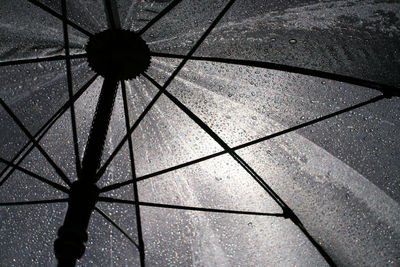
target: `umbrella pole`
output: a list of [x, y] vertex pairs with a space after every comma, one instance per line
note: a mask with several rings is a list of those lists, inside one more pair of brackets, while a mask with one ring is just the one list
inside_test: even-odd
[[100, 165], [106, 137], [118, 87], [118, 80], [112, 76], [105, 78], [100, 94], [83, 158], [82, 163], [82, 169], [78, 171], [78, 180], [72, 184], [71, 189], [69, 194], [68, 207], [63, 226], [61, 226], [58, 232], [58, 237], [54, 244], [55, 255], [58, 261], [58, 266], [75, 266], [76, 260], [82, 257], [85, 251], [85, 244], [88, 240], [87, 229], [91, 215], [98, 200], [99, 190], [96, 184], [97, 180], [96, 173]]
[[[146, 70], [150, 64], [150, 51], [144, 40], [137, 33], [119, 29], [109, 29], [91, 37], [86, 47], [89, 66], [98, 74], [103, 76], [104, 80], [84, 153], [81, 168], [77, 165], [78, 180], [72, 184], [69, 195], [68, 208], [64, 223], [58, 231], [58, 237], [54, 244], [55, 253], [59, 266], [74, 266], [77, 259], [83, 256], [87, 239], [87, 229], [91, 214], [98, 199], [99, 191], [96, 183], [102, 175], [97, 175], [101, 160], [117, 91], [119, 81], [135, 78]], [[117, 28], [118, 20], [114, 19], [111, 25]], [[108, 8], [109, 14], [115, 13], [112, 8]], [[144, 257], [140, 256], [142, 265]], [[141, 251], [143, 256], [143, 244]], [[111, 3], [106, 2], [112, 7]]]

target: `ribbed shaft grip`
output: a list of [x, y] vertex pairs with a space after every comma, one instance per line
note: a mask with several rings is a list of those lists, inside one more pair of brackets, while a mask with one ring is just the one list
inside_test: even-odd
[[54, 245], [55, 254], [58, 261], [58, 266], [62, 267], [65, 266], [75, 266], [76, 260], [82, 257], [85, 251], [85, 244], [88, 238], [87, 229], [91, 215], [97, 201], [97, 198], [99, 194], [99, 189], [95, 184], [87, 183], [84, 181], [77, 181], [72, 184], [68, 204], [68, 208], [64, 223], [60, 228], [58, 232], [58, 237], [55, 242]]
[[100, 166], [103, 151], [111, 117], [116, 94], [118, 85], [118, 81], [112, 78], [107, 77], [104, 81], [99, 98], [93, 120], [82, 163], [82, 169], [78, 179], [84, 179], [93, 183], [97, 183], [96, 172]]

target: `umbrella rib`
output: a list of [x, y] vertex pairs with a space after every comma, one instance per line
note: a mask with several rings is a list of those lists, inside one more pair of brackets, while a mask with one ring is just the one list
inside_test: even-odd
[[[38, 142], [44, 137], [47, 132], [54, 124], [64, 113], [69, 107], [73, 103], [85, 92], [98, 76], [97, 73], [83, 85], [74, 96], [71, 102], [69, 99], [39, 130], [38, 130], [34, 137]], [[29, 140], [22, 148], [14, 157], [11, 161], [12, 162], [18, 159], [18, 158], [28, 146], [33, 143]], [[25, 158], [31, 152], [35, 146], [33, 144], [21, 157], [15, 165], [19, 165]], [[7, 174], [1, 182], [0, 180], [0, 186], [9, 178], [15, 169], [16, 168], [12, 168]], [[1, 172], [0, 177], [7, 171], [10, 166], [8, 166]]]
[[138, 33], [140, 35], [141, 35], [145, 32], [153, 25], [158, 21], [165, 15], [170, 11], [183, 0], [175, 0], [172, 2], [157, 15], [141, 29]]
[[[176, 170], [196, 164], [207, 160], [216, 157], [226, 154], [229, 151], [222, 151], [190, 161], [171, 167], [145, 175], [137, 177], [136, 180], [137, 182], [151, 178]], [[126, 180], [128, 181], [113, 184], [104, 187], [100, 189], [100, 193], [108, 192], [131, 184], [135, 182], [134, 180]]]
[[[315, 119], [295, 126], [289, 128], [273, 134], [242, 144], [235, 147], [232, 149], [237, 150], [242, 149], [256, 144], [262, 142], [266, 141], [291, 132], [310, 126], [323, 121], [337, 116], [348, 112], [361, 107], [377, 102], [386, 98], [384, 95], [379, 95], [368, 100], [354, 105], [341, 110], [335, 112]], [[228, 152], [223, 152], [226, 153]]]
[[[162, 92], [179, 108], [188, 116], [200, 127], [212, 138], [240, 164], [267, 192], [282, 208], [286, 208], [287, 206], [281, 198], [265, 183], [263, 179], [256, 174], [254, 170], [252, 170], [250, 166], [227, 145], [218, 135], [197, 116], [191, 111], [181, 102], [175, 97], [167, 91]], [[147, 74], [143, 74], [152, 84], [160, 90], [162, 88], [160, 84]]]
[[67, 16], [66, 0], [62, 0], [62, 6], [63, 28], [63, 32], [65, 47], [65, 52], [66, 56], [65, 58], [67, 75], [67, 79], [69, 98], [71, 102], [70, 109], [71, 120], [71, 124], [73, 139], [74, 152], [75, 156], [75, 161], [77, 173], [80, 173], [81, 167], [79, 148], [78, 144], [77, 131], [76, 118], [74, 104], [72, 100], [73, 98], [73, 93], [72, 76], [71, 69], [70, 46], [68, 33]]
[[[381, 95], [360, 103], [338, 111], [315, 119], [286, 129], [254, 140], [231, 148], [234, 151], [241, 149], [263, 142], [306, 127], [331, 118], [350, 111], [375, 102], [385, 99], [385, 97]], [[158, 171], [138, 177], [136, 180], [139, 181], [145, 180], [151, 178], [192, 165], [229, 153], [226, 149], [223, 151], [218, 152], [190, 161]], [[129, 180], [124, 182], [113, 184], [105, 187], [100, 190], [100, 192], [106, 192], [117, 189], [121, 187], [126, 186], [133, 183], [133, 180]]]
[[0, 203], [0, 206], [17, 206], [30, 205], [47, 204], [56, 203], [60, 203], [67, 202], [68, 200], [68, 198], [63, 198], [65, 199], [59, 199], [43, 200], [29, 201], [11, 202], [4, 202]]
[[61, 169], [58, 166], [51, 158], [47, 153], [35, 139], [28, 130], [13, 112], [8, 105], [4, 102], [2, 98], [0, 98], [0, 103], [6, 111], [19, 127], [30, 140], [36, 147], [46, 159], [55, 170], [57, 173], [66, 184], [71, 185], [71, 182]]
[[[331, 114], [294, 127], [288, 129], [275, 134], [270, 135], [235, 147], [231, 148], [225, 143], [224, 144], [228, 147], [221, 146], [226, 150], [205, 157], [200, 159], [179, 165], [178, 166], [185, 165], [186, 166], [211, 158], [218, 156], [223, 154], [230, 153], [234, 159], [246, 165], [242, 165], [247, 171], [254, 172], [258, 176], [245, 161], [238, 156], [238, 154], [236, 159], [231, 153], [232, 153], [236, 150], [279, 136], [286, 133], [294, 131], [307, 126], [332, 117], [341, 114], [355, 108], [362, 106], [366, 103], [368, 104], [385, 98], [385, 96], [399, 96], [397, 92], [397, 94], [394, 92], [400, 88], [395, 87], [372, 82], [350, 77], [323, 72], [319, 71], [309, 70], [301, 68], [282, 65], [273, 63], [262, 62], [263, 68], [272, 69], [285, 71], [287, 72], [303, 74], [322, 78], [326, 78], [352, 84], [359, 85], [375, 89], [381, 91], [385, 95], [376, 97], [368, 101], [359, 104], [346, 109], [347, 111], [343, 111], [336, 112]], [[199, 211], [213, 212], [232, 213], [246, 214], [255, 215], [286, 217], [285, 213], [280, 214], [268, 213], [261, 213], [253, 214], [250, 212], [245, 212], [225, 210], [221, 210], [202, 208], [192, 207], [173, 205], [154, 203], [144, 202], [135, 201], [135, 202], [130, 201], [129, 205], [130, 204], [134, 204], [138, 207], [140, 205], [154, 207], [168, 208]], [[254, 65], [248, 65], [248, 63], [252, 61], [241, 60], [237, 61], [233, 60], [216, 58], [210, 57], [195, 57], [179, 56], [188, 60], [199, 60], [204, 61], [219, 62], [242, 65], [251, 66], [255, 66], [257, 62], [255, 61]], [[57, 200], [49, 200], [29, 201], [25, 202], [5, 203], [0, 203], [0, 205], [20, 205], [39, 204], [46, 203], [64, 202], [68, 199], [59, 199]], [[301, 223], [295, 223], [303, 232], [307, 237], [320, 252], [322, 254], [326, 252], [320, 246], [312, 237], [307, 231]], [[183, 104], [166, 90], [167, 85], [165, 86], [158, 85], [160, 86], [160, 91], [163, 90], [160, 95], [163, 93], [179, 107]], [[137, 244], [112, 221], [109, 217], [96, 207], [96, 211], [98, 212], [117, 228], [120, 231], [138, 248], [139, 248]], [[41, 8], [58, 18], [60, 15], [54, 11], [35, 0], [28, 0], [32, 3], [38, 6], [43, 5]], [[131, 165], [133, 160], [132, 141], [129, 136], [134, 132], [129, 130], [129, 118], [128, 121], [127, 133], [126, 137], [128, 140], [130, 145], [130, 149]], [[202, 122], [200, 118], [195, 115], [186, 107], [184, 106], [190, 114], [186, 113], [190, 117], [196, 122], [200, 121], [202, 123], [211, 131], [213, 131]], [[140, 35], [149, 28], [164, 15], [172, 9], [172, 8], [164, 13], [161, 17], [157, 19], [153, 22], [154, 19], [147, 25], [140, 31]], [[40, 151], [39, 141], [35, 142], [35, 137], [28, 136], [31, 140], [28, 142], [34, 144], [31, 148], [33, 149], [35, 144]], [[132, 173], [134, 182], [136, 185], [136, 181], [151, 178], [146, 175], [136, 179], [134, 173]], [[216, 141], [221, 140], [218, 135], [213, 132], [212, 133], [202, 127], [213, 138], [213, 134], [219, 139], [213, 139]], [[14, 64], [22, 64], [27, 63], [38, 62], [40, 61], [33, 61], [29, 62], [29, 58], [28, 60], [18, 60], [18, 62], [23, 62]], [[72, 83], [70, 77], [68, 79], [68, 86], [70, 91], [72, 92]], [[64, 25], [69, 24], [75, 28], [76, 26], [71, 25], [72, 22], [66, 19], [66, 16], [64, 21], [63, 18]], [[63, 59], [70, 63], [71, 56], [67, 53], [67, 56], [62, 58]], [[71, 117], [73, 106], [72, 95], [70, 92], [71, 112]], [[177, 166], [156, 173], [171, 171], [172, 168], [178, 169]], [[100, 198], [102, 201], [109, 202], [110, 198]], [[71, 75], [71, 69], [69, 64], [69, 69], [67, 66], [67, 72]], [[15, 165], [11, 165], [15, 169], [23, 169]], [[5, 64], [14, 65], [11, 61], [3, 63]], [[163, 56], [162, 53], [154, 53], [153, 55], [160, 54], [157, 56]], [[75, 131], [74, 139], [76, 139], [76, 124], [74, 129]], [[91, 36], [91, 33], [87, 32], [82, 32], [90, 36]], [[171, 57], [170, 54], [163, 54], [167, 57]], [[79, 161], [79, 153], [75, 153], [78, 157], [78, 163]], [[288, 208], [288, 206], [282, 201], [285, 206], [284, 208]], [[3, 65], [0, 62], [0, 66], [6, 66], [8, 65]], [[179, 1], [175, 1], [169, 5], [171, 5], [175, 2], [181, 2]], [[158, 16], [166, 10], [164, 9]], [[111, 199], [117, 202], [119, 201], [115, 199]], [[154, 100], [154, 104], [158, 98]], [[64, 35], [65, 35], [66, 30], [65, 28]], [[118, 152], [116, 148], [117, 154], [120, 149], [119, 148]], [[159, 175], [160, 174], [156, 174], [152, 176]], [[144, 117], [147, 112], [142, 116]], [[53, 60], [59, 60], [58, 58]], [[126, 101], [126, 95], [124, 101]], [[333, 263], [332, 261], [330, 262], [327, 263]], [[172, 57], [177, 55], [172, 55]], [[179, 105], [176, 103], [181, 103]], [[41, 137], [45, 136], [43, 134]], [[77, 147], [77, 142], [75, 144]], [[1, 158], [0, 160], [4, 162]], [[66, 180], [68, 178], [65, 176]], [[124, 201], [123, 203], [128, 203]], [[65, 0], [62, 2], [65, 3]], [[134, 169], [134, 166], [131, 167]], [[150, 111], [151, 105], [149, 109]], [[328, 259], [330, 259], [328, 255]], [[10, 164], [7, 165], [11, 166]]]
[[97, 207], [93, 208], [105, 219], [110, 223], [119, 231], [133, 244], [139, 249], [139, 247], [133, 239], [119, 226], [107, 215], [101, 210]]
[[[206, 57], [192, 56], [189, 60], [232, 64], [262, 68], [272, 70], [284, 71], [285, 72], [305, 75], [315, 77], [328, 79], [346, 83], [365, 87], [377, 90], [388, 96], [400, 96], [400, 88], [393, 86], [387, 85], [366, 80], [343, 75], [321, 71], [275, 63], [250, 60], [233, 59], [213, 57]], [[183, 55], [165, 53], [151, 52], [151, 55], [156, 57], [173, 58], [181, 59], [186, 57]]]
[[[36, 0], [27, 0], [31, 3], [45, 11], [55, 17], [61, 20], [63, 20], [63, 19], [62, 15], [61, 15], [52, 9], [43, 4]], [[81, 27], [73, 22], [69, 20], [66, 20], [66, 23], [77, 30], [86, 35], [89, 37], [93, 36], [93, 34], [86, 30]]]
[[245, 211], [222, 209], [207, 208], [199, 207], [188, 206], [168, 204], [159, 203], [145, 202], [138, 202], [130, 200], [126, 200], [118, 199], [107, 197], [99, 197], [99, 201], [105, 202], [116, 203], [136, 205], [137, 203], [142, 206], [155, 207], [172, 209], [176, 209], [194, 211], [199, 211], [217, 213], [233, 214], [244, 215], [268, 216], [279, 217], [284, 217], [284, 213], [267, 213], [263, 212]]
[[211, 32], [231, 7], [236, 0], [230, 0], [223, 9], [218, 15], [192, 48], [187, 55], [181, 62], [164, 84], [161, 90], [159, 90], [152, 100], [147, 106], [140, 116], [138, 118], [130, 129], [128, 134], [124, 136], [113, 152], [97, 173], [97, 178], [101, 177], [104, 173], [106, 169], [116, 155], [120, 150], [126, 141], [132, 134], [136, 128], [150, 110], [155, 103], [180, 71], [185, 65], [189, 59], [196, 51], [206, 38]]
[[[167, 91], [162, 92], [178, 107], [187, 115], [199, 126], [211, 137], [225, 150], [230, 154], [232, 158], [236, 160], [250, 175], [277, 203], [283, 210], [285, 217], [290, 219], [294, 224], [300, 228], [304, 228], [300, 220], [293, 211], [280, 197], [258, 174], [254, 169], [253, 169], [233, 150], [210, 128], [198, 117], [192, 112], [182, 103], [180, 101]], [[311, 235], [307, 235], [307, 237], [312, 243], [323, 257], [329, 265], [334, 266], [334, 262], [321, 246], [315, 241]], [[146, 74], [143, 75], [159, 89], [161, 89], [161, 85], [159, 85], [156, 81]]]
[[115, 1], [116, 0], [104, 0], [105, 7], [106, 11], [106, 15], [109, 25], [110, 28], [113, 29], [120, 29], [121, 27], [120, 19]]
[[[17, 60], [7, 61], [0, 62], [0, 66], [23, 65], [22, 64], [38, 63], [47, 62], [62, 60], [66, 60], [66, 56], [62, 55], [56, 55], [58, 56], [53, 56], [37, 58], [27, 59], [21, 59]], [[73, 59], [86, 58], [87, 54], [85, 53], [81, 53], [83, 54], [78, 54], [70, 55], [70, 58]]]
[[2, 162], [7, 165], [12, 166], [13, 168], [18, 170], [32, 177], [57, 189], [63, 192], [68, 194], [69, 192], [68, 188], [65, 187], [57, 183], [51, 181], [46, 178], [43, 177], [26, 169], [16, 165], [2, 158], [0, 158], [0, 162]]
[[104, 173], [109, 165], [122, 148], [125, 143], [139, 124], [155, 103], [161, 95], [162, 94], [158, 93], [147, 106], [133, 125], [129, 130], [129, 132], [124, 136], [120, 142], [116, 147], [110, 156], [103, 165], [98, 171], [96, 175], [97, 179], [99, 179]]
[[312, 236], [302, 224], [297, 224], [298, 227], [312, 244], [318, 251], [323, 257], [330, 266], [337, 266], [333, 261], [329, 255], [322, 247]]
[[[141, 220], [140, 207], [138, 204], [135, 204], [136, 222], [137, 226], [139, 247], [137, 248], [139, 249], [141, 266], [145, 266], [145, 253], [143, 237]], [[136, 179], [136, 173], [134, 160], [134, 156], [132, 140], [131, 138], [128, 138], [129, 153], [130, 159], [132, 176], [133, 184], [134, 198], [136, 203], [140, 202], [139, 201], [139, 197]], [[125, 81], [121, 81], [121, 85], [123, 101], [126, 129], [127, 133], [129, 132], [130, 124], [128, 105], [126, 90], [126, 86]]]

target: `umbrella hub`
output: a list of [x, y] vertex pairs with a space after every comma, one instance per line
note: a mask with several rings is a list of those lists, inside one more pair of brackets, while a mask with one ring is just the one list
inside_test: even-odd
[[131, 31], [119, 29], [109, 29], [94, 35], [90, 38], [86, 48], [88, 62], [90, 67], [97, 73], [105, 78], [109, 78], [111, 77], [117, 80], [125, 80], [135, 78], [142, 73], [146, 71], [150, 64], [150, 51], [145, 41], [141, 37], [141, 36]]

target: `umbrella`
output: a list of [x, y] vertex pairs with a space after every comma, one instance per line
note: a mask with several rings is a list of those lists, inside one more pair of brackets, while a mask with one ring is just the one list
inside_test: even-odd
[[142, 1], [73, 1], [18, 0], [1, 2], [1, 100], [0, 265], [55, 265], [73, 265], [77, 259], [81, 265], [256, 265], [398, 265], [400, 261], [399, 152], [399, 76], [400, 5], [395, 1], [233, 1], [148, 0]]

